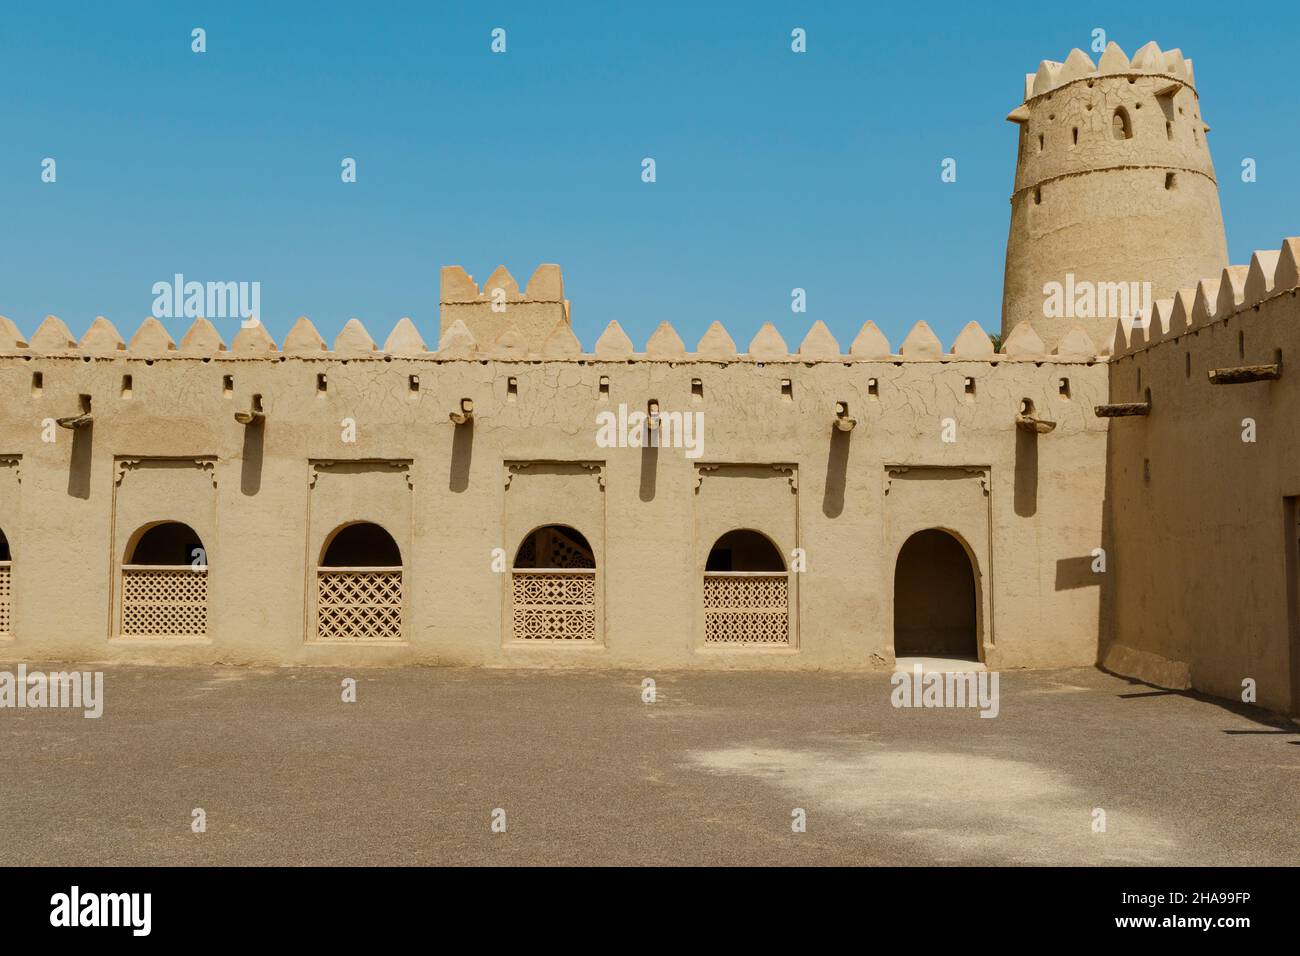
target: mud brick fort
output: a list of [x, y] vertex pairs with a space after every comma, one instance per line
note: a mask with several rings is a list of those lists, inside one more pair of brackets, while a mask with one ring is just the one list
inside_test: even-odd
[[[995, 669], [1092, 664], [1164, 685], [1239, 699], [1243, 680], [1257, 682], [1259, 703], [1279, 712], [1300, 712], [1300, 376], [1286, 365], [1300, 355], [1300, 238], [1231, 266], [1192, 61], [1150, 43], [1129, 57], [1113, 43], [1096, 63], [1079, 49], [1025, 77], [1024, 99], [1007, 117], [1019, 129], [999, 349], [975, 321], [945, 345], [922, 318], [895, 344], [867, 316], [853, 342], [839, 343], [820, 321], [791, 344], [770, 323], [742, 345], [715, 321], [692, 349], [666, 321], [639, 349], [614, 321], [588, 350], [573, 334], [559, 266], [541, 265], [523, 287], [502, 267], [479, 285], [458, 266], [443, 269], [437, 337], [403, 318], [380, 345], [354, 318], [329, 345], [303, 317], [278, 345], [258, 323], [226, 340], [202, 318], [177, 343], [150, 317], [127, 341], [102, 317], [79, 337], [53, 316], [27, 337], [0, 318], [0, 654], [27, 659], [323, 664], [414, 663], [820, 669], [890, 668], [899, 657], [961, 658]], [[1084, 291], [1066, 319], [1043, 308], [1051, 284]], [[598, 442], [600, 413], [622, 416], [632, 441]], [[693, 457], [675, 439], [696, 420], [703, 440]]]

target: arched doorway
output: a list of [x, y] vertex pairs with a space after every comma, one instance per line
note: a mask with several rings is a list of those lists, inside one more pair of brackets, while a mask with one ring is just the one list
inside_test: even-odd
[[771, 540], [759, 532], [747, 529], [737, 529], [721, 535], [711, 549], [706, 562], [703, 590], [704, 600], [704, 640], [706, 644], [733, 645], [788, 645], [790, 641], [789, 612], [789, 577], [781, 552]]
[[951, 533], [937, 528], [914, 533], [901, 548], [896, 563], [894, 587], [894, 641], [896, 658], [921, 656], [978, 660], [977, 593], [973, 564], [963, 544]]
[[316, 639], [322, 641], [400, 641], [403, 636], [403, 564], [400, 549], [393, 537], [378, 524], [363, 521], [341, 526], [325, 539], [317, 569]]
[[119, 632], [122, 637], [204, 637], [207, 633], [207, 589], [208, 557], [200, 536], [186, 524], [173, 521], [161, 521], [139, 528], [128, 540], [121, 567], [121, 616]]
[[12, 593], [12, 556], [8, 541], [2, 529], [0, 529], [0, 636], [10, 636], [12, 632], [12, 613], [11, 609]]
[[511, 614], [513, 639], [518, 641], [597, 642], [597, 566], [594, 553], [586, 537], [574, 528], [561, 525], [547, 525], [533, 531], [523, 539], [516, 552], [511, 574]]

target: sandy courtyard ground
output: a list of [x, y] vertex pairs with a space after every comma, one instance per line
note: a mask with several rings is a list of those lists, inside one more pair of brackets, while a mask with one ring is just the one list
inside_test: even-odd
[[[1295, 865], [1300, 859], [1300, 738], [1295, 725], [1261, 712], [1151, 688], [1088, 669], [1002, 672], [999, 715], [983, 720], [974, 709], [894, 709], [888, 673], [853, 675], [444, 669], [268, 669], [106, 666], [104, 716], [94, 721], [75, 711], [1, 709], [0, 864], [931, 864], [1122, 864]], [[341, 701], [346, 677], [356, 678], [356, 703]], [[642, 702], [642, 680], [655, 679], [657, 701]], [[206, 832], [191, 831], [194, 809], [206, 814]], [[806, 832], [792, 832], [795, 809], [806, 813]], [[1105, 832], [1094, 832], [1098, 808], [1105, 813]]]

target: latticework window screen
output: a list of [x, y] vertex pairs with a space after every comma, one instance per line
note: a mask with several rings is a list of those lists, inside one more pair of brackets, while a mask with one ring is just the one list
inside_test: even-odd
[[402, 572], [400, 568], [318, 568], [317, 623], [316, 639], [322, 641], [400, 641], [403, 637], [402, 603]]
[[12, 613], [11, 609], [12, 591], [11, 562], [0, 562], [0, 635], [8, 635], [12, 633]]
[[153, 566], [125, 565], [122, 569], [122, 604], [121, 635], [140, 637], [172, 637], [205, 636], [207, 632], [207, 569], [187, 566]]
[[789, 645], [788, 575], [783, 572], [729, 573], [705, 573], [704, 583], [705, 643], [713, 644]]
[[515, 640], [540, 641], [593, 642], [597, 640], [596, 572], [575, 570], [516, 570], [512, 572], [513, 596], [513, 632]]

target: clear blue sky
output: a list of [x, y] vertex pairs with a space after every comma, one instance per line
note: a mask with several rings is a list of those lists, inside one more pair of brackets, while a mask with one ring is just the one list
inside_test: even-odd
[[[108, 316], [128, 338], [152, 306], [151, 286], [179, 272], [198, 281], [261, 281], [263, 320], [279, 342], [297, 315], [308, 314], [328, 340], [354, 315], [381, 341], [398, 317], [409, 314], [431, 345], [436, 342], [438, 267], [461, 263], [480, 283], [502, 261], [523, 284], [540, 261], [562, 264], [576, 332], [588, 349], [609, 319], [618, 319], [640, 348], [659, 321], [669, 318], [692, 348], [711, 320], [721, 319], [743, 348], [762, 321], [773, 320], [793, 347], [819, 317], [847, 347], [863, 320], [873, 319], [897, 346], [913, 321], [925, 318], [947, 343], [969, 319], [997, 329], [1016, 131], [1003, 117], [1022, 99], [1024, 73], [1089, 43], [1096, 26], [1131, 53], [1149, 38], [1194, 58], [1234, 263], [1300, 232], [1300, 91], [1294, 79], [1300, 4], [967, 3], [772, 3], [10, 3], [0, 13], [0, 311], [30, 334], [45, 314], [57, 314], [80, 336], [98, 313]], [[807, 289], [808, 313], [790, 312], [790, 289]], [[340, 182], [342, 157], [358, 160], [358, 183]], [[942, 158], [958, 159], [957, 183], [939, 181]], [[209, 52], [191, 53], [190, 30], [205, 27]], [[489, 52], [492, 28], [507, 30], [507, 54]], [[808, 53], [790, 52], [792, 28], [807, 29]], [[40, 182], [41, 160], [57, 159], [58, 183]], [[1239, 162], [1257, 160], [1258, 182], [1242, 184]], [[641, 159], [656, 159], [658, 182], [641, 182]], [[189, 320], [167, 323], [178, 340]], [[238, 322], [218, 323], [229, 342]]]

